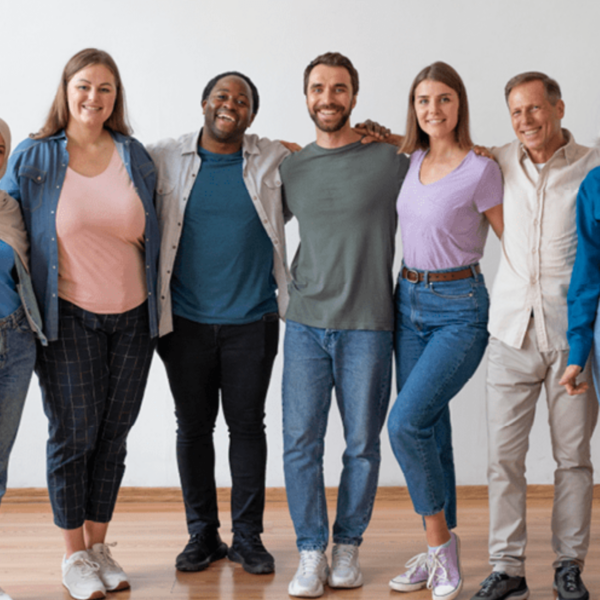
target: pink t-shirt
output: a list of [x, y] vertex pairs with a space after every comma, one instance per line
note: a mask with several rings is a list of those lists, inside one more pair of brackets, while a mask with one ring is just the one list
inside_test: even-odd
[[98, 176], [86, 177], [68, 167], [59, 200], [57, 212], [57, 234], [59, 258], [59, 271], [58, 288], [60, 297], [86, 310], [99, 314], [117, 314], [133, 309], [146, 300], [146, 284], [144, 262], [144, 245], [145, 215], [143, 205], [134, 188], [124, 165], [116, 149], [106, 170]]
[[467, 154], [459, 166], [440, 180], [427, 185], [422, 184], [420, 180], [421, 165], [426, 152], [417, 149], [411, 156], [410, 167], [399, 194], [397, 208], [402, 238], [404, 263], [407, 267], [422, 270], [441, 270], [470, 265], [478, 262], [482, 257], [490, 223], [482, 213], [502, 202], [503, 188], [501, 171], [495, 161], [478, 156], [472, 150]]

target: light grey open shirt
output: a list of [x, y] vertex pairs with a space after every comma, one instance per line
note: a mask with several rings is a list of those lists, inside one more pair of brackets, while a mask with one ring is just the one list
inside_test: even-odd
[[[158, 286], [159, 302], [159, 336], [166, 335], [173, 330], [170, 283], [182, 231], [186, 205], [201, 165], [201, 160], [197, 151], [201, 130], [181, 136], [178, 140], [165, 139], [147, 147], [158, 172], [156, 206], [161, 236]], [[243, 155], [243, 179], [258, 215], [274, 247], [273, 272], [278, 288], [278, 305], [281, 318], [285, 316], [289, 298], [287, 288], [290, 278], [287, 263], [279, 165], [290, 152], [280, 143], [251, 134], [244, 136], [242, 151]]]

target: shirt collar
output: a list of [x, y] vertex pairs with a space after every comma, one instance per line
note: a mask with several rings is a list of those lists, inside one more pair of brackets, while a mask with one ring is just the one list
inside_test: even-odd
[[[576, 144], [573, 136], [568, 129], [562, 128], [563, 135], [567, 141], [566, 145], [561, 146], [547, 162], [549, 162], [553, 158], [561, 154], [563, 155], [568, 165], [575, 161], [577, 152]], [[520, 142], [519, 147], [520, 159], [521, 163], [525, 160], [530, 158], [524, 145]]]
[[[242, 148], [244, 157], [254, 154], [260, 154], [260, 149], [258, 148], [256, 136], [252, 136], [244, 135], [244, 138]], [[188, 138], [182, 148], [182, 155], [197, 153], [198, 144], [203, 130], [201, 128], [196, 135]]]

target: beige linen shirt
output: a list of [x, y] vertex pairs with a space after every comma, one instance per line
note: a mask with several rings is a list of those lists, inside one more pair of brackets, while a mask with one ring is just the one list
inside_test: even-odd
[[576, 198], [579, 187], [588, 171], [600, 164], [600, 149], [578, 145], [569, 131], [562, 129], [568, 143], [556, 151], [539, 172], [519, 140], [492, 150], [502, 170], [504, 178], [504, 228], [500, 266], [492, 289], [489, 328], [490, 334], [513, 348], [521, 349], [532, 311], [535, 316], [535, 325], [539, 348], [542, 352], [568, 349], [566, 334], [568, 323], [566, 298], [577, 247], [576, 214]]
[[[158, 287], [159, 299], [159, 336], [165, 335], [173, 330], [170, 283], [182, 231], [186, 205], [201, 165], [201, 160], [197, 151], [200, 131], [184, 135], [177, 140], [167, 139], [147, 147], [158, 172], [156, 207], [161, 235]], [[287, 287], [290, 280], [286, 256], [284, 222], [279, 171], [279, 165], [290, 153], [282, 144], [254, 135], [245, 135], [242, 148], [243, 160], [243, 179], [265, 231], [273, 243], [274, 253], [273, 273], [278, 287], [278, 305], [281, 318], [285, 315], [289, 299]]]

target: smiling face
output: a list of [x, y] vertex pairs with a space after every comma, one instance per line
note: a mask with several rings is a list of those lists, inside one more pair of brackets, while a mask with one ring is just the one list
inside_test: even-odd
[[545, 163], [565, 142], [561, 127], [561, 120], [564, 115], [564, 102], [559, 99], [553, 106], [548, 98], [542, 81], [534, 80], [517, 86], [512, 89], [508, 98], [508, 102], [513, 128], [517, 137], [525, 147], [535, 163]]
[[69, 112], [69, 120], [68, 127], [78, 125], [90, 128], [102, 127], [112, 114], [117, 94], [117, 88], [114, 75], [105, 65], [95, 64], [86, 67], [77, 72], [69, 81], [67, 85], [67, 100]]
[[330, 133], [342, 130], [345, 126], [349, 127], [348, 119], [356, 103], [356, 97], [353, 92], [350, 74], [345, 67], [335, 67], [319, 64], [313, 68], [310, 74], [306, 91], [309, 114], [316, 125], [321, 131]]
[[414, 108], [420, 128], [432, 139], [443, 139], [450, 136], [455, 140], [455, 130], [458, 123], [459, 107], [459, 100], [457, 92], [442, 82], [426, 79], [419, 83], [415, 90], [414, 101]]
[[227, 76], [217, 81], [206, 100], [201, 103], [205, 117], [203, 136], [207, 136], [208, 140], [222, 144], [240, 145], [246, 130], [251, 124], [254, 118], [252, 102], [252, 90], [246, 81], [237, 76]]

